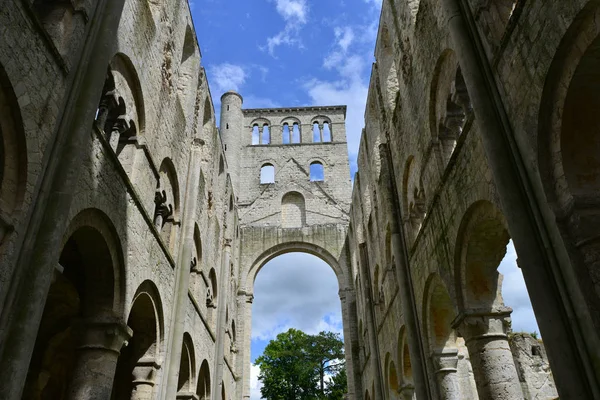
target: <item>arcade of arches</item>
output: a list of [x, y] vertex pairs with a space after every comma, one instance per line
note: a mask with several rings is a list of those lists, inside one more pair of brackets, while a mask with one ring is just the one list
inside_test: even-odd
[[[346, 107], [331, 105], [247, 110], [239, 92], [222, 94], [220, 118], [216, 116], [188, 3], [124, 0], [89, 2], [6, 0], [0, 13], [0, 374], [0, 399], [175, 399], [248, 400], [250, 395], [250, 340], [254, 278], [265, 263], [284, 253], [303, 252], [318, 256], [334, 270], [338, 283], [346, 353], [349, 399], [600, 399], [600, 155], [600, 112], [600, 3], [596, 0], [383, 0], [356, 174], [351, 182], [346, 138]], [[502, 297], [502, 276], [497, 269], [512, 239], [543, 340], [511, 330], [511, 308]], [[274, 171], [267, 179], [259, 173], [265, 165]]]

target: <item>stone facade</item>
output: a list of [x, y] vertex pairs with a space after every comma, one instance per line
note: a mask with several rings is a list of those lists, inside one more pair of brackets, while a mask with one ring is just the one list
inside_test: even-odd
[[[324, 259], [339, 277], [350, 399], [501, 399], [600, 399], [600, 295], [598, 225], [598, 85], [599, 2], [588, 0], [558, 1], [384, 0], [354, 185], [350, 181], [346, 144], [344, 106], [244, 110], [242, 95], [232, 92], [223, 94], [219, 130], [187, 2], [132, 1], [60, 1], [6, 0], [0, 10], [0, 399], [248, 399], [249, 391], [251, 307], [255, 275], [268, 260], [289, 251], [304, 251]], [[544, 342], [510, 332], [510, 308], [501, 297], [502, 276], [496, 271], [510, 239], [514, 243]]]

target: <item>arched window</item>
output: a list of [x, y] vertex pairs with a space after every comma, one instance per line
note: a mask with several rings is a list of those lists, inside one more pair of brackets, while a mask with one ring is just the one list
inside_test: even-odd
[[317, 143], [322, 141], [321, 131], [318, 122], [314, 122], [313, 125], [313, 142]]
[[259, 126], [256, 124], [255, 124], [252, 129], [252, 145], [258, 145], [260, 142], [260, 137]]
[[282, 197], [281, 224], [283, 228], [300, 228], [305, 225], [306, 221], [305, 199], [299, 192], [288, 192]]
[[200, 400], [210, 400], [210, 372], [208, 363], [205, 359], [201, 366], [200, 372], [199, 374], [197, 388], [196, 393]]
[[294, 123], [293, 126], [292, 139], [292, 143], [300, 143], [301, 141], [300, 130], [299, 125], [298, 123]]
[[275, 183], [275, 169], [273, 165], [271, 164], [265, 164], [261, 167], [260, 182], [262, 184], [268, 184]]
[[282, 139], [282, 143], [285, 144], [290, 144], [292, 139], [290, 133], [290, 128], [288, 123], [284, 123], [283, 126]]
[[263, 127], [261, 137], [261, 144], [270, 144], [271, 138], [270, 132], [270, 128], [268, 124], [264, 124]]
[[310, 181], [324, 181], [324, 168], [322, 163], [318, 162], [314, 162], [310, 164]]
[[332, 136], [330, 126], [328, 122], [324, 122], [323, 127], [323, 142], [332, 142]]

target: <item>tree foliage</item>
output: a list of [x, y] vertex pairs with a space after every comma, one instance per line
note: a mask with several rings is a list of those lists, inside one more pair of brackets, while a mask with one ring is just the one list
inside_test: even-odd
[[263, 398], [269, 400], [311, 400], [322, 399], [341, 400], [346, 392], [347, 384], [344, 361], [343, 343], [339, 335], [331, 332], [322, 332], [317, 335], [309, 335], [293, 328], [280, 334], [266, 346], [263, 354], [255, 360], [260, 369], [260, 373], [258, 378], [262, 383], [261, 393]]

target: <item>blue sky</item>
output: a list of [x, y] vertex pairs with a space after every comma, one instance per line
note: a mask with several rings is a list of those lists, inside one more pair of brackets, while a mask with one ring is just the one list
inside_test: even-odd
[[244, 98], [244, 108], [321, 105], [347, 105], [347, 131], [352, 173], [356, 171], [356, 157], [361, 130], [364, 124], [364, 112], [381, 4], [381, 0], [195, 0], [191, 4], [194, 22], [217, 114], [219, 114], [219, 98], [226, 90], [237, 90]]
[[[381, 5], [380, 0], [190, 0], [191, 9], [217, 116], [219, 115], [220, 97], [227, 90], [237, 90], [244, 98], [244, 108], [322, 105], [348, 105], [346, 125], [352, 176], [356, 171], [356, 158], [360, 136], [364, 123], [364, 113]], [[266, 265], [257, 277], [254, 294], [252, 340], [252, 360], [258, 357], [270, 339], [291, 327], [314, 333], [323, 330], [342, 331], [337, 281], [333, 272], [322, 260], [306, 254], [293, 253], [276, 258]], [[538, 331], [520, 270], [516, 266], [516, 254], [511, 244], [498, 270], [504, 275], [503, 296], [506, 304], [514, 309], [512, 316], [514, 331]], [[252, 368], [252, 400], [260, 399], [257, 367]]]

